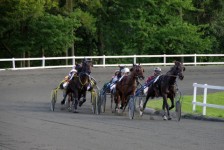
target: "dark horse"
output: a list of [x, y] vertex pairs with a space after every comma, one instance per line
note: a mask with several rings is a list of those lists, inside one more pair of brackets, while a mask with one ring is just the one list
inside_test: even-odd
[[[171, 119], [169, 111], [170, 110], [173, 108], [174, 108], [174, 100], [176, 92], [175, 83], [176, 83], [176, 79], [178, 76], [180, 80], [183, 80], [184, 76], [183, 73], [185, 70], [185, 68], [181, 62], [175, 61], [174, 63], [175, 65], [164, 75], [159, 76], [158, 79], [151, 84], [148, 89], [146, 99], [143, 105], [143, 108], [140, 108], [140, 115], [144, 114], [143, 113], [144, 108], [145, 110], [146, 104], [147, 102], [150, 97], [152, 98], [161, 96], [163, 99], [163, 104], [162, 108], [164, 112], [164, 116], [163, 114], [164, 120], [167, 120], [167, 118], [165, 114], [165, 107], [167, 111], [167, 115], [169, 120]], [[169, 107], [167, 100], [169, 98], [171, 101], [171, 106]]]
[[120, 109], [124, 109], [122, 110], [124, 111], [127, 105], [129, 100], [129, 96], [134, 95], [136, 90], [137, 86], [138, 79], [144, 79], [144, 74], [143, 76], [144, 69], [139, 65], [134, 65], [133, 63], [133, 67], [130, 69], [131, 73], [130, 75], [122, 77], [124, 78], [116, 84], [116, 88], [114, 100], [116, 105], [115, 107], [115, 111], [117, 107], [118, 109], [118, 104], [121, 103], [121, 105]]
[[[73, 107], [73, 112], [76, 113], [77, 111], [77, 105], [79, 104], [80, 107], [86, 100], [86, 95], [87, 87], [89, 86], [90, 82], [90, 77], [92, 62], [90, 60], [84, 59], [81, 66], [80, 65], [76, 65], [76, 68], [78, 72], [77, 75], [74, 76], [69, 83], [66, 91], [66, 95], [64, 99], [65, 100], [67, 95], [70, 94], [72, 95]], [[83, 97], [83, 99], [81, 102], [80, 98]]]

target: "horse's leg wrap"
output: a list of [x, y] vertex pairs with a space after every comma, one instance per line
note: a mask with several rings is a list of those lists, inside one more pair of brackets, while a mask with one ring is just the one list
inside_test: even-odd
[[169, 120], [173, 119], [170, 117], [169, 106], [167, 102], [167, 98], [165, 101], [165, 107], [167, 111], [167, 115], [168, 119]]

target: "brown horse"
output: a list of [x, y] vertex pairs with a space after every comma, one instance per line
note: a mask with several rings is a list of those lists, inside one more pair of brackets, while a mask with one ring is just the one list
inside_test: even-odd
[[137, 87], [137, 80], [140, 79], [144, 79], [144, 74], [143, 76], [144, 69], [139, 65], [134, 65], [133, 63], [133, 67], [130, 69], [131, 73], [130, 75], [122, 77], [124, 78], [116, 84], [115, 97], [114, 96], [115, 106], [115, 111], [118, 107], [119, 102], [121, 105], [120, 109], [124, 109], [122, 110], [124, 111], [127, 105], [129, 100], [129, 96], [134, 95]]
[[[164, 75], [159, 76], [149, 87], [147, 93], [146, 99], [143, 105], [143, 108], [140, 108], [140, 115], [143, 115], [143, 110], [145, 109], [147, 102], [149, 98], [159, 97], [159, 96], [163, 98], [163, 104], [162, 108], [164, 112], [164, 116], [163, 114], [164, 120], [168, 120], [167, 119], [165, 112], [165, 107], [167, 111], [167, 115], [169, 120], [171, 119], [169, 111], [170, 110], [173, 108], [174, 108], [174, 100], [176, 92], [176, 88], [175, 86], [176, 82], [176, 78], [179, 77], [180, 80], [183, 80], [184, 76], [183, 73], [185, 70], [185, 68], [181, 62], [175, 61], [174, 64], [174, 66]], [[171, 106], [168, 105], [167, 101], [168, 97], [171, 101]]]
[[[84, 59], [86, 60], [83, 60], [82, 65], [77, 68], [78, 72], [76, 76], [75, 75], [69, 83], [66, 91], [66, 95], [64, 99], [66, 99], [66, 96], [69, 94], [71, 94], [72, 99], [73, 103], [73, 112], [76, 113], [77, 111], [77, 105], [79, 104], [80, 108], [82, 105], [86, 100], [86, 95], [87, 87], [89, 86], [90, 82], [90, 77], [92, 62], [88, 60]], [[81, 102], [81, 97], [83, 97], [83, 99]]]

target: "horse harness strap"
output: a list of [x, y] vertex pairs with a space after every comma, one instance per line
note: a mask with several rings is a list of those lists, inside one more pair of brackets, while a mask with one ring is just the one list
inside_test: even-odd
[[82, 86], [81, 89], [89, 82], [87, 81], [84, 83], [83, 84], [80, 77], [79, 76], [79, 80]]

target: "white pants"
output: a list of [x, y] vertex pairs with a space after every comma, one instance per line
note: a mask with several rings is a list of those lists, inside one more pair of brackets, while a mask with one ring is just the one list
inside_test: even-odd
[[65, 82], [64, 84], [63, 82], [63, 88], [66, 89], [67, 89], [68, 83], [69, 82]]

